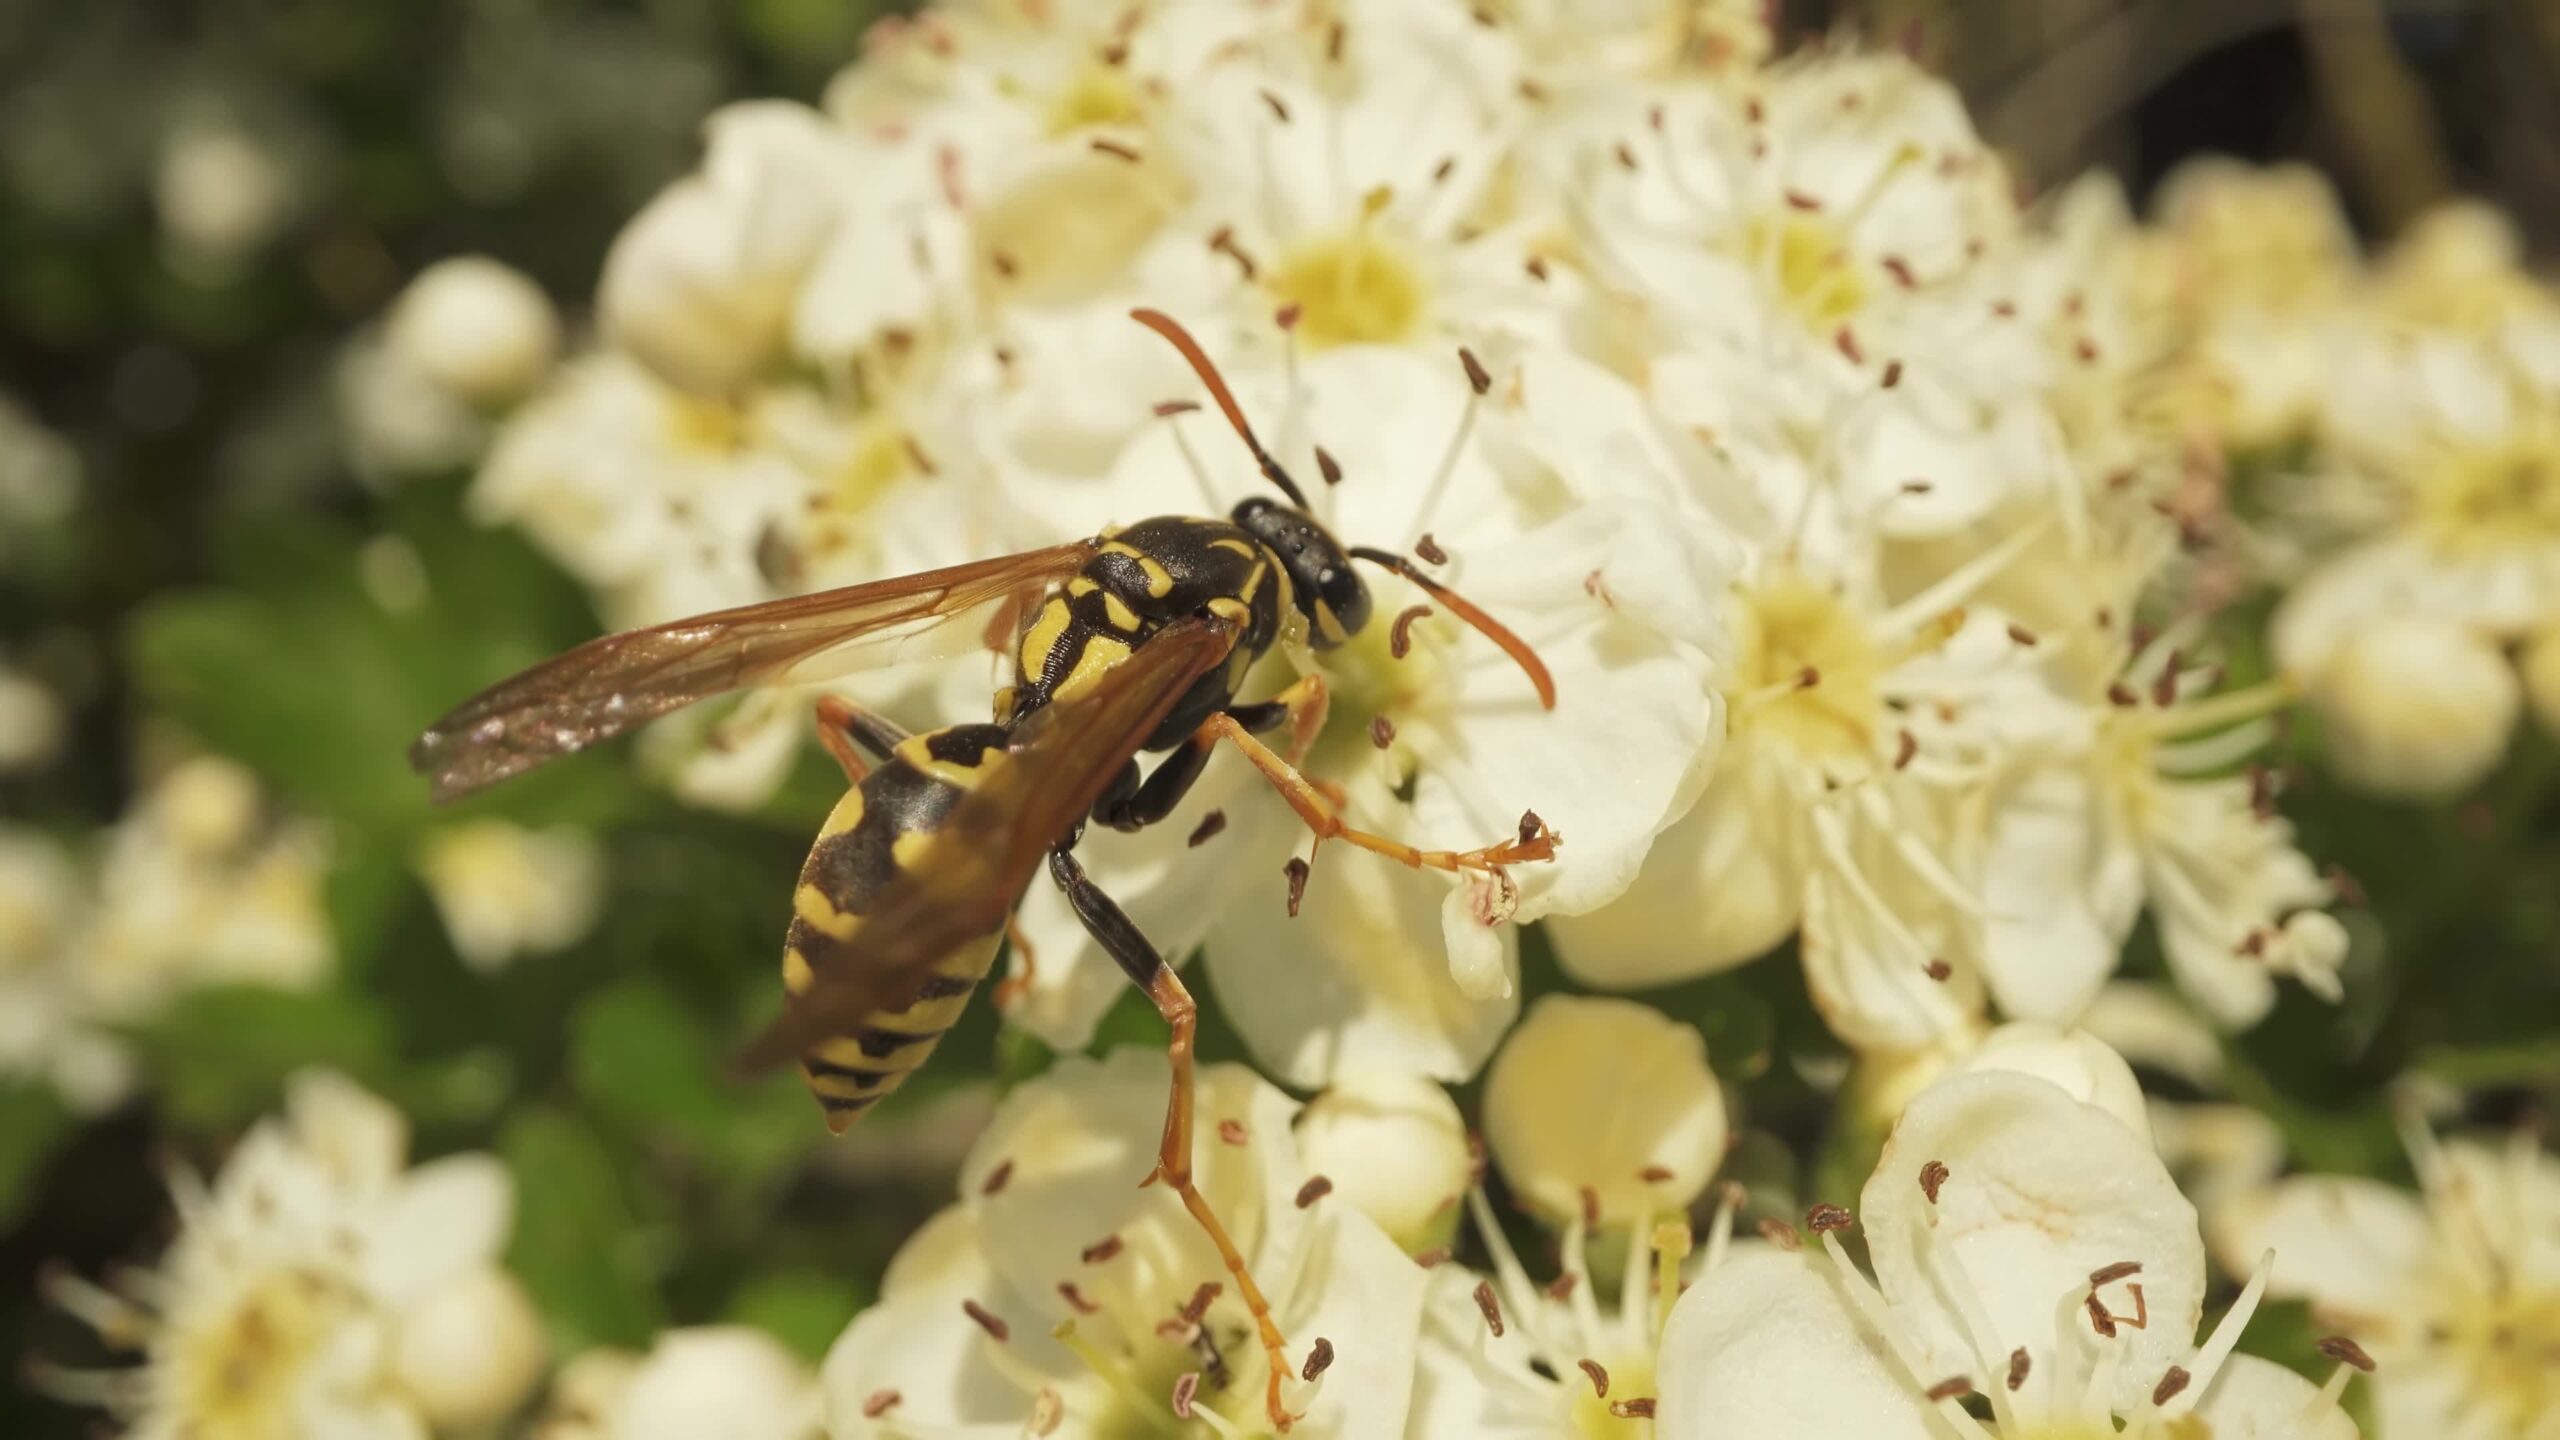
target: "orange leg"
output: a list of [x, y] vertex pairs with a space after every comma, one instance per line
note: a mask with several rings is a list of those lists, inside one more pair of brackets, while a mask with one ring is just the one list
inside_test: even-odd
[[1193, 743], [1213, 743], [1223, 739], [1236, 745], [1315, 835], [1318, 843], [1335, 839], [1413, 867], [1453, 872], [1494, 870], [1510, 864], [1551, 859], [1561, 838], [1530, 817], [1525, 817], [1521, 833], [1512, 839], [1467, 851], [1426, 850], [1347, 825], [1338, 814], [1339, 797], [1328, 798], [1321, 787], [1223, 713], [1205, 720]]
[[1257, 1329], [1269, 1368], [1266, 1408], [1274, 1427], [1285, 1433], [1298, 1417], [1286, 1409], [1282, 1391], [1290, 1369], [1284, 1337], [1244, 1257], [1193, 1180], [1192, 1163], [1196, 1081], [1194, 1063], [1197, 1004], [1172, 969], [1111, 898], [1092, 883], [1070, 852], [1057, 849], [1049, 857], [1052, 876], [1095, 939], [1143, 989], [1168, 1025], [1171, 1087], [1157, 1163], [1141, 1185], [1163, 1184], [1171, 1188], [1217, 1251]]
[[1028, 990], [1036, 973], [1034, 949], [1020, 926], [1018, 914], [1008, 914], [1004, 925], [1013, 957], [1012, 971], [996, 988], [993, 999], [1000, 1010], [1010, 1010]]

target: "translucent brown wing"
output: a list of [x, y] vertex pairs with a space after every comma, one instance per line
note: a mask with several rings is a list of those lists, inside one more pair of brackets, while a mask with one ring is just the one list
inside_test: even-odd
[[1142, 747], [1192, 682], [1227, 660], [1236, 630], [1215, 619], [1191, 618], [1167, 625], [1111, 669], [1093, 691], [1035, 712], [1018, 726], [1006, 751], [1011, 762], [979, 782], [953, 809], [940, 829], [932, 866], [903, 872], [886, 888], [853, 939], [808, 955], [816, 980], [741, 1057], [740, 1066], [758, 1070], [794, 1057], [816, 1040], [849, 1029], [875, 1013], [912, 1004], [941, 955], [997, 930], [1049, 851], [1086, 816], [1114, 775]]
[[954, 622], [1028, 600], [1073, 575], [1094, 553], [1091, 542], [1080, 541], [1019, 554], [713, 613], [597, 638], [500, 682], [433, 723], [409, 748], [411, 766], [429, 777], [436, 799], [450, 800], [624, 732], [648, 720], [720, 693], [746, 687], [811, 682], [882, 664], [959, 653], [981, 641], [984, 631]]

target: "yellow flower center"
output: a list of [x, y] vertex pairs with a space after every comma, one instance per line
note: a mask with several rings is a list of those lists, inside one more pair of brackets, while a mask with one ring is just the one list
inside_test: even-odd
[[[1383, 718], [1391, 726], [1404, 726], [1435, 691], [1445, 663], [1426, 636], [1432, 627], [1453, 623], [1437, 616], [1415, 622], [1409, 629], [1407, 653], [1400, 659], [1394, 653], [1395, 614], [1382, 611], [1346, 643], [1322, 655], [1320, 663], [1332, 697], [1326, 724], [1309, 755], [1306, 770], [1315, 776], [1338, 779], [1357, 773], [1378, 753], [1376, 723]], [[1386, 752], [1402, 779], [1414, 764], [1414, 750], [1391, 737]]]
[[1283, 254], [1265, 275], [1266, 289], [1278, 305], [1299, 309], [1298, 334], [1307, 345], [1319, 348], [1358, 343], [1396, 343], [1411, 338], [1420, 330], [1428, 309], [1428, 285], [1409, 252], [1371, 225], [1362, 224], [1349, 230], [1307, 239]]
[[1051, 98], [1047, 119], [1047, 132], [1053, 139], [1086, 128], [1136, 124], [1142, 117], [1141, 95], [1124, 70], [1095, 60], [1087, 62], [1060, 92]]
[[1570, 1433], [1585, 1440], [1646, 1440], [1655, 1434], [1654, 1421], [1645, 1418], [1612, 1413], [1610, 1401], [1658, 1395], [1654, 1354], [1647, 1352], [1596, 1357], [1607, 1373], [1610, 1399], [1602, 1399], [1582, 1376], [1568, 1372], [1561, 1377], [1570, 1387]]
[[1787, 305], [1809, 329], [1828, 332], [1856, 314], [1867, 300], [1867, 287], [1840, 232], [1820, 215], [1791, 213], [1778, 218], [1754, 220], [1748, 232], [1748, 254], [1773, 279]]
[[191, 1434], [203, 1440], [264, 1440], [293, 1430], [293, 1407], [305, 1364], [344, 1319], [350, 1306], [347, 1294], [320, 1275], [305, 1271], [283, 1271], [258, 1281], [217, 1324], [183, 1339], [178, 1357], [178, 1378]]
[[2450, 552], [2514, 545], [2560, 542], [2560, 420], [2531, 426], [2510, 444], [2487, 449], [2454, 452], [2423, 478], [2416, 495], [2416, 522], [2421, 532]]
[[[1116, 1353], [1102, 1349], [1071, 1329], [1059, 1337], [1103, 1383], [1102, 1400], [1081, 1432], [1100, 1440], [1224, 1440], [1231, 1435], [1265, 1435], [1270, 1429], [1264, 1398], [1266, 1373], [1262, 1350], [1250, 1329], [1211, 1316], [1207, 1324], [1216, 1342], [1214, 1350], [1162, 1340], [1151, 1327], [1126, 1332], [1146, 1336], [1147, 1342], [1135, 1351]], [[1178, 1418], [1170, 1407], [1175, 1388], [1185, 1374], [1197, 1376], [1189, 1420]], [[1215, 1353], [1224, 1371], [1212, 1374], [1206, 1356]], [[1202, 1417], [1204, 1412], [1224, 1422], [1225, 1431]]]
[[666, 422], [669, 441], [678, 452], [728, 454], [738, 450], [746, 442], [748, 416], [743, 408], [723, 401], [689, 395], [669, 394]]
[[1178, 201], [1171, 177], [1140, 148], [1116, 147], [1109, 150], [1083, 150], [1042, 165], [989, 201], [978, 216], [980, 273], [990, 285], [1012, 297], [1036, 304], [1068, 303], [1089, 298], [1123, 277], [1130, 256], [1141, 250]]
[[1875, 753], [1877, 728], [1882, 718], [1880, 684], [1886, 660], [1864, 620], [1840, 595], [1804, 576], [1783, 571], [1743, 596], [1734, 627], [1740, 656], [1731, 690], [1735, 731], [1747, 729], [1782, 743], [1806, 761], [1863, 764]]
[[2468, 1389], [2478, 1405], [2503, 1416], [2513, 1433], [2524, 1434], [2530, 1423], [2560, 1407], [2560, 1289], [2504, 1289], [2466, 1295], [2442, 1309], [2438, 1323], [2440, 1353], [2456, 1360], [2472, 1379]]

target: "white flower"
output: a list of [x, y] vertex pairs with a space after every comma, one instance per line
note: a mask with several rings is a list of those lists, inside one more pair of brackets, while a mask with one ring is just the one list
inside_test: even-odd
[[676, 387], [712, 395], [737, 389], [771, 364], [787, 334], [793, 295], [826, 238], [853, 181], [841, 141], [818, 113], [784, 101], [732, 104], [705, 122], [707, 153], [700, 171], [665, 190], [624, 229], [606, 258], [597, 304], [605, 334]]
[[1296, 1124], [1299, 1152], [1309, 1171], [1327, 1178], [1331, 1194], [1361, 1211], [1409, 1253], [1417, 1254], [1446, 1245], [1456, 1229], [1461, 1199], [1471, 1180], [1473, 1161], [1468, 1133], [1455, 1104], [1440, 1086], [1404, 1071], [1378, 1067], [1346, 1067], [1329, 1088], [1306, 1105]]
[[[2230, 1353], [2264, 1283], [2254, 1283], [2201, 1346], [2193, 1339], [2204, 1296], [2203, 1249], [2193, 1212], [2147, 1145], [2115, 1119], [2028, 1075], [1992, 1073], [1952, 1076], [1923, 1091], [1901, 1118], [1859, 1207], [1877, 1279], [1861, 1274], [1840, 1243], [1850, 1212], [1818, 1205], [1807, 1218], [1818, 1248], [1768, 1247], [1737, 1255], [1682, 1297], [1662, 1341], [1660, 1433], [1685, 1440], [1733, 1434], [1771, 1437], [2022, 1437], [2179, 1434], [2183, 1416], [2197, 1415], [2210, 1434], [2349, 1437], [2356, 1432], [2329, 1394], [2273, 1367], [2233, 1359]], [[1979, 1396], [1987, 1421], [1958, 1404], [1957, 1395]]]
[[350, 458], [364, 478], [378, 483], [454, 469], [474, 459], [488, 443], [491, 429], [489, 419], [453, 390], [432, 380], [375, 329], [357, 334], [339, 354], [332, 379], [332, 395]]
[[0, 776], [42, 768], [60, 751], [66, 720], [61, 704], [52, 691], [35, 678], [0, 660]]
[[565, 826], [535, 832], [500, 819], [481, 819], [439, 828], [422, 841], [415, 862], [458, 953], [471, 968], [485, 972], [501, 968], [518, 955], [554, 952], [573, 944], [592, 928], [603, 899], [603, 857], [593, 837]]
[[556, 1380], [538, 1440], [677, 1440], [716, 1434], [727, 1440], [808, 1440], [819, 1432], [819, 1386], [809, 1367], [771, 1336], [744, 1326], [707, 1326], [670, 1331], [658, 1336], [646, 1356], [615, 1350], [590, 1350], [567, 1363]]
[[211, 1435], [321, 1435], [392, 1440], [423, 1434], [432, 1421], [490, 1420], [511, 1411], [543, 1368], [543, 1347], [521, 1291], [495, 1264], [510, 1222], [511, 1186], [503, 1167], [490, 1155], [455, 1155], [407, 1170], [405, 1124], [397, 1113], [338, 1076], [306, 1072], [289, 1086], [287, 1116], [254, 1127], [210, 1186], [183, 1171], [175, 1177], [180, 1233], [156, 1270], [122, 1279], [113, 1291], [67, 1277], [55, 1282], [55, 1298], [116, 1346], [144, 1351], [139, 1368], [89, 1375], [46, 1372], [53, 1389], [112, 1405], [138, 1440]]
[[75, 1110], [90, 1115], [109, 1109], [132, 1089], [133, 1062], [125, 1042], [100, 1023], [80, 980], [83, 972], [76, 943], [93, 901], [83, 870], [61, 844], [38, 832], [0, 827], [0, 1074], [47, 1084]]
[[440, 260], [421, 271], [395, 301], [386, 321], [386, 340], [393, 354], [427, 379], [474, 405], [492, 406], [507, 403], [529, 391], [548, 370], [560, 345], [559, 321], [547, 296], [524, 273], [486, 256], [469, 255]]
[[82, 484], [80, 458], [68, 442], [44, 427], [13, 398], [0, 393], [0, 569], [15, 567], [45, 544], [78, 505]]
[[[891, 1265], [879, 1303], [856, 1318], [832, 1351], [823, 1371], [828, 1427], [835, 1439], [929, 1440], [1021, 1430], [1078, 1440], [1181, 1429], [1179, 1413], [1223, 1435], [1267, 1434], [1265, 1354], [1220, 1260], [1170, 1190], [1137, 1185], [1151, 1170], [1162, 1127], [1166, 1073], [1157, 1057], [1124, 1049], [1097, 1063], [1073, 1058], [1007, 1097], [961, 1174], [960, 1200], [912, 1238]], [[1360, 1211], [1314, 1189], [1290, 1139], [1291, 1102], [1238, 1066], [1202, 1069], [1195, 1131], [1196, 1181], [1266, 1292], [1295, 1356], [1330, 1355], [1315, 1386], [1281, 1376], [1290, 1409], [1305, 1412], [1291, 1433], [1323, 1437], [1394, 1437], [1403, 1434], [1425, 1277]]]
[[2386, 1440], [2546, 1440], [2560, 1433], [2560, 1162], [2521, 1129], [2504, 1146], [2467, 1140], [2440, 1141], [2415, 1120], [2403, 1126], [2420, 1186], [2417, 1194], [2363, 1178], [2308, 1175], [2285, 1179], [2231, 1202], [2210, 1226], [2217, 1251], [2226, 1261], [2248, 1250], [2272, 1247], [2277, 1256], [2270, 1294], [2309, 1300], [2320, 1323], [2349, 1329], [2378, 1366], [2372, 1382], [2378, 1432]]
[[2423, 616], [2385, 616], [2343, 640], [2307, 682], [2311, 705], [2322, 722], [2323, 758], [2341, 777], [2359, 789], [2385, 796], [2426, 799], [2462, 795], [2490, 772], [2503, 756], [2524, 704], [2518, 677], [2496, 646], [2467, 626]]
[[1644, 1216], [1682, 1213], [1703, 1189], [1725, 1154], [1727, 1128], [1724, 1102], [1697, 1030], [1633, 1001], [1553, 995], [1543, 997], [1509, 1038], [1487, 1075], [1483, 1125], [1489, 1151], [1517, 1195], [1552, 1224], [1574, 1217], [1602, 1227], [1631, 1224]]
[[220, 117], [201, 115], [183, 119], [162, 139], [153, 188], [160, 223], [179, 259], [218, 272], [246, 264], [291, 220], [301, 198], [291, 158], [282, 153], [275, 139]]
[[98, 882], [99, 903], [77, 942], [83, 990], [96, 1013], [128, 1022], [152, 1015], [178, 989], [217, 984], [255, 984], [296, 990], [317, 984], [335, 964], [335, 945], [323, 904], [325, 846], [308, 822], [268, 819], [254, 776], [232, 761], [201, 755], [181, 762], [161, 777], [108, 836]]

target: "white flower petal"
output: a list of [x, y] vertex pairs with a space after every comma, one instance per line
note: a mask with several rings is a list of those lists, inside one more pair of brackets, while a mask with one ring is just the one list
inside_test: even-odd
[[1661, 1341], [1658, 1423], [1663, 1440], [1724, 1440], [1741, 1435], [1761, 1440], [1929, 1440], [1938, 1433], [1909, 1381], [1835, 1287], [1841, 1282], [1829, 1266], [1802, 1253], [1754, 1246], [1743, 1250], [1689, 1289], [1676, 1306]]
[[[2052, 1402], [2046, 1389], [2064, 1368], [2056, 1362], [2056, 1316], [2086, 1337], [2091, 1322], [2073, 1311], [2094, 1272], [2126, 1262], [2140, 1264], [2140, 1273], [2102, 1287], [2099, 1298], [2116, 1314], [2135, 1313], [2127, 1283], [2141, 1284], [2147, 1301], [2148, 1327], [2118, 1326], [2119, 1408], [2143, 1404], [2160, 1375], [2188, 1354], [2201, 1312], [2205, 1261], [2195, 1213], [2147, 1142], [2102, 1110], [2083, 1104], [2049, 1082], [2009, 1072], [1949, 1076], [1924, 1090], [1903, 1113], [1863, 1193], [1860, 1210], [1881, 1289], [1911, 1319], [1933, 1362], [1950, 1374], [1982, 1374], [2019, 1346], [2035, 1360], [2023, 1397], [2030, 1412]], [[1970, 1286], [1991, 1331], [1972, 1344], [1953, 1285]], [[1947, 1168], [1932, 1204], [1919, 1180], [1930, 1161]]]
[[2213, 1440], [2357, 1440], [2359, 1432], [2352, 1419], [2311, 1382], [2267, 1360], [2248, 1355], [2234, 1355], [2220, 1369], [2194, 1414], [2209, 1426]]
[[1512, 1187], [1555, 1224], [1580, 1213], [1586, 1191], [1596, 1196], [1601, 1224], [1619, 1224], [1687, 1208], [1722, 1161], [1727, 1131], [1724, 1102], [1698, 1031], [1635, 1001], [1552, 995], [1542, 998], [1512, 1035], [1488, 1075], [1482, 1116], [1487, 1144]]
[[2281, 1181], [2256, 1193], [2235, 1198], [2211, 1220], [2210, 1233], [2218, 1257], [2235, 1273], [2246, 1273], [2268, 1249], [2277, 1256], [2268, 1292], [2273, 1296], [2306, 1298], [2346, 1314], [2386, 1319], [2407, 1313], [2426, 1282], [2435, 1259], [2435, 1240], [2424, 1208], [2411, 1194], [2376, 1181], [2350, 1177], [2306, 1176]]
[[2102, 1041], [2082, 1030], [2069, 1030], [2021, 1020], [1993, 1029], [1956, 1068], [1961, 1073], [2007, 1071], [2046, 1080], [2081, 1102], [2105, 1111], [2150, 1144], [2151, 1128], [2139, 1083], [2126, 1061]]
[[2139, 854], [2103, 818], [2100, 798], [2091, 777], [2079, 766], [2046, 764], [2012, 775], [1994, 794], [1981, 863], [1984, 936], [1981, 964], [1994, 1000], [2011, 1017], [2068, 1024], [2086, 1009], [2110, 974], [2145, 897]]
[[376, 1295], [396, 1306], [475, 1264], [496, 1259], [512, 1226], [513, 1180], [503, 1163], [486, 1153], [448, 1156], [412, 1169], [368, 1225], [365, 1264], [366, 1281]]

